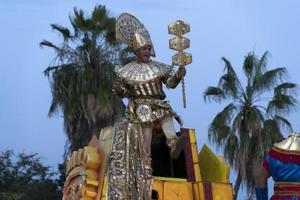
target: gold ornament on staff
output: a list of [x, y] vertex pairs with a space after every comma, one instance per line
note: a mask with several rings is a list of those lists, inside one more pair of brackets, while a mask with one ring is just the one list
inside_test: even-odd
[[[177, 20], [176, 22], [169, 24], [168, 29], [168, 33], [176, 36], [169, 40], [169, 48], [177, 51], [177, 53], [176, 54], [172, 56], [172, 66], [177, 65], [175, 66], [179, 66], [179, 68], [184, 67], [189, 64], [192, 63], [192, 55], [183, 51], [184, 50], [190, 47], [190, 40], [187, 38], [183, 37], [184, 34], [190, 32], [190, 25], [187, 23], [181, 20]], [[186, 102], [185, 83], [184, 78], [182, 78], [182, 85], [183, 103], [183, 107], [186, 108]]]

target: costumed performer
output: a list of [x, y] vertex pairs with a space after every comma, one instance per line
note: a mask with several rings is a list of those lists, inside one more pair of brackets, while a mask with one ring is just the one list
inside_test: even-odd
[[173, 160], [178, 157], [183, 148], [186, 137], [182, 136], [178, 137], [174, 127], [173, 118], [180, 121], [178, 116], [171, 107], [168, 101], [164, 100], [166, 96], [163, 90], [163, 83], [169, 88], [175, 88], [186, 74], [185, 68], [180, 67], [175, 74], [172, 66], [149, 59], [155, 56], [154, 48], [149, 33], [142, 23], [135, 17], [127, 13], [123, 13], [116, 21], [116, 38], [120, 41], [126, 43], [130, 49], [132, 49], [137, 59], [124, 66], [116, 67], [115, 71], [117, 76], [117, 79], [113, 87], [114, 93], [121, 98], [128, 98], [125, 119], [114, 126], [114, 133], [112, 143], [112, 149], [109, 158], [107, 195], [109, 200], [149, 200], [151, 196], [152, 173], [151, 164], [151, 145], [153, 130], [156, 126], [160, 126], [166, 138], [166, 142], [170, 149], [170, 156]]
[[274, 184], [274, 194], [271, 198], [271, 200], [300, 200], [300, 134], [296, 133], [292, 133], [288, 138], [274, 144], [272, 148], [269, 152], [264, 161], [262, 170], [256, 178], [256, 194], [257, 200], [268, 200], [268, 195], [267, 180], [271, 175], [275, 183]]

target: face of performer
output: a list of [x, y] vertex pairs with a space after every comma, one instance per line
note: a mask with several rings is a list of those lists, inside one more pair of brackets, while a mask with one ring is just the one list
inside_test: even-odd
[[135, 53], [137, 57], [137, 59], [139, 62], [148, 63], [150, 61], [151, 51], [152, 48], [151, 45], [146, 45], [138, 49]]

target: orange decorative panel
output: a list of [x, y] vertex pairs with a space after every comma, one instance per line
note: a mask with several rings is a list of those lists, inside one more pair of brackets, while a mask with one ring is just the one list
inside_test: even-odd
[[194, 200], [193, 189], [192, 183], [187, 182], [187, 183], [168, 182], [164, 182], [164, 200]]
[[232, 200], [233, 198], [233, 192], [231, 184], [214, 183], [212, 183], [212, 192], [213, 200]]
[[164, 182], [159, 180], [154, 180], [152, 187], [152, 190], [155, 190], [158, 194], [158, 199], [160, 200], [164, 200], [164, 196], [163, 198], [164, 192]]

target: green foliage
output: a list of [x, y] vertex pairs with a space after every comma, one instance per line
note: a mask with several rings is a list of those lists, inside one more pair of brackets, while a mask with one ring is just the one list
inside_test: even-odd
[[63, 40], [62, 44], [56, 45], [44, 39], [40, 44], [43, 47], [48, 47], [54, 50], [56, 54], [54, 61], [46, 69], [44, 73], [50, 80], [52, 95], [52, 102], [49, 111], [49, 116], [61, 112], [63, 113], [65, 130], [71, 145], [69, 150], [72, 151], [87, 145], [93, 134], [98, 135], [103, 127], [113, 124], [116, 119], [124, 114], [124, 106], [121, 100], [115, 97], [112, 93], [112, 85], [115, 79], [115, 74], [113, 73], [114, 65], [118, 64], [120, 58], [119, 53], [122, 47], [115, 41], [115, 18], [109, 16], [105, 7], [100, 5], [95, 7], [90, 16], [88, 16], [81, 10], [75, 8], [73, 15], [69, 17], [72, 29], [55, 24], [51, 25], [52, 29], [57, 32], [62, 36]]
[[235, 188], [235, 192], [237, 195], [241, 183], [246, 185], [249, 194], [253, 193], [254, 185], [254, 176], [264, 157], [274, 142], [283, 137], [283, 131], [292, 131], [292, 127], [289, 121], [283, 115], [295, 110], [298, 104], [295, 96], [296, 84], [284, 81], [287, 76], [287, 72], [286, 68], [278, 68], [267, 70], [267, 64], [268, 52], [265, 52], [260, 59], [252, 52], [245, 57], [243, 67], [243, 71], [246, 78], [246, 85], [243, 86], [231, 64], [226, 58], [222, 58], [225, 64], [224, 73], [220, 78], [217, 86], [213, 87], [211, 86], [206, 89], [204, 93], [204, 100], [211, 101], [219, 103], [227, 100], [233, 101], [214, 117], [209, 127], [209, 140], [223, 150], [225, 159], [238, 171], [238, 176]]
[[57, 180], [55, 180], [52, 178], [58, 174], [54, 172], [47, 166], [43, 165], [40, 159], [37, 154], [27, 154], [23, 153], [16, 155], [11, 151], [5, 151], [0, 153], [0, 199], [11, 200], [57, 200], [62, 198], [62, 187], [59, 187]]

